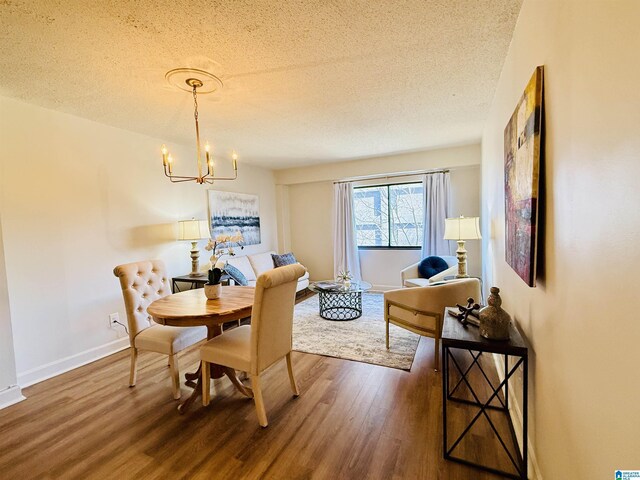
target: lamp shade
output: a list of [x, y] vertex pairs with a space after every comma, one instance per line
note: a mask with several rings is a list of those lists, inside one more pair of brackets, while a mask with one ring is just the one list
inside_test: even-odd
[[444, 239], [449, 240], [463, 240], [482, 239], [479, 226], [479, 217], [462, 217], [450, 218], [445, 219], [445, 230]]
[[209, 238], [209, 232], [207, 220], [199, 220], [191, 219], [191, 220], [178, 221], [178, 240], [188, 240], [192, 241]]

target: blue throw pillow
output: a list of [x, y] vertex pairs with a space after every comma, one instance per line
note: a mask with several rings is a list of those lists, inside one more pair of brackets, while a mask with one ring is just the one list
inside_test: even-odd
[[418, 267], [418, 271], [421, 278], [430, 278], [447, 269], [449, 266], [446, 261], [442, 258], [438, 256], [429, 256], [424, 259], [419, 263]]
[[281, 255], [275, 254], [271, 254], [274, 265], [274, 268], [280, 267], [288, 265], [297, 263], [297, 261], [292, 253], [286, 253]]
[[239, 269], [234, 266], [227, 263], [224, 268], [224, 270], [234, 281], [238, 285], [243, 286], [247, 286], [248, 282], [246, 277]]

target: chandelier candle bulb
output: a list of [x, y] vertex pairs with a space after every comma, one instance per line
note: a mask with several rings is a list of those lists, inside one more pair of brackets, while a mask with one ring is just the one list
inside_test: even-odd
[[168, 152], [168, 151], [165, 145], [162, 145], [161, 150], [162, 154], [163, 164], [165, 166], [167, 166], [168, 158], [167, 160]]

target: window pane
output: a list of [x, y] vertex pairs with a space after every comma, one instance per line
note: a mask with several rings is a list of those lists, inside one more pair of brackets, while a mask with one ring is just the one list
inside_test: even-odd
[[392, 185], [389, 187], [390, 207], [390, 227], [390, 246], [421, 246], [423, 234], [424, 211], [423, 194], [423, 187], [421, 183], [416, 184], [410, 184]]
[[354, 210], [356, 226], [356, 234], [358, 246], [388, 246], [388, 233], [389, 229], [387, 187], [371, 187], [354, 189]]

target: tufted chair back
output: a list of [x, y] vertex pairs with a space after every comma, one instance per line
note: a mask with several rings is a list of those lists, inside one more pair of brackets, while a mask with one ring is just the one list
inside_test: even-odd
[[164, 263], [159, 260], [149, 260], [120, 265], [114, 268], [114, 275], [119, 278], [123, 294], [128, 323], [129, 336], [132, 345], [137, 334], [154, 324], [152, 318], [146, 311], [150, 303], [171, 293], [169, 280], [167, 277]]

